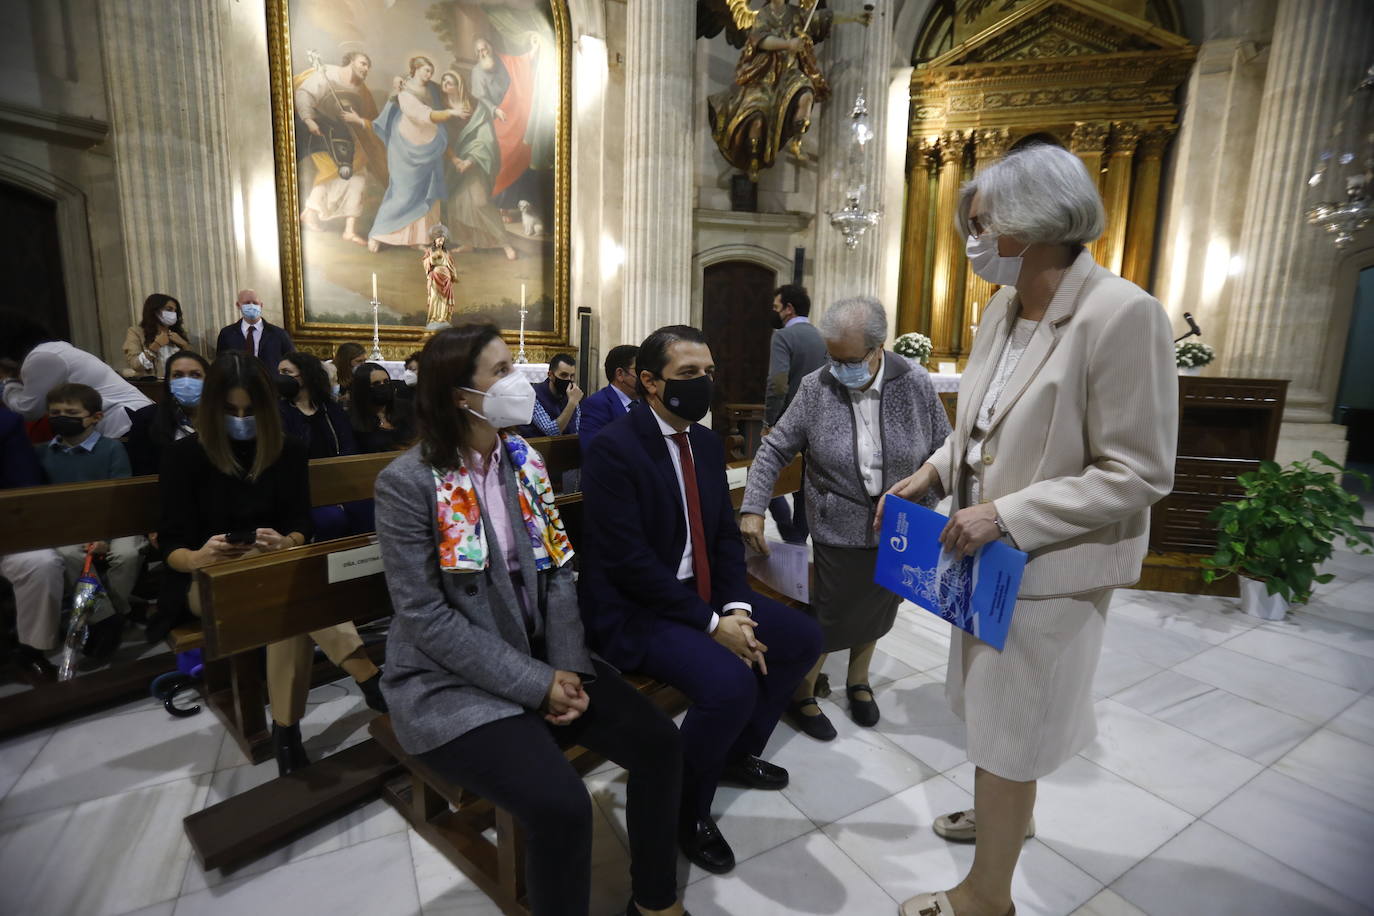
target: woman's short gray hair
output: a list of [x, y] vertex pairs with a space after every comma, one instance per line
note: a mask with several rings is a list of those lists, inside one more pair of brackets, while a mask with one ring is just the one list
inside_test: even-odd
[[970, 210], [975, 192], [980, 196], [980, 227], [998, 236], [1009, 236], [1026, 243], [1085, 245], [1098, 238], [1105, 230], [1106, 219], [1103, 204], [1095, 182], [1082, 161], [1072, 153], [1060, 147], [1046, 144], [1032, 144], [1012, 152], [965, 184], [961, 189], [956, 223], [964, 238], [974, 234], [970, 224]]
[[821, 317], [819, 329], [823, 338], [827, 340], [837, 340], [856, 330], [862, 334], [864, 345], [869, 348], [880, 347], [886, 339], [888, 328], [887, 312], [879, 300], [872, 297], [862, 296], [840, 300], [829, 307]]

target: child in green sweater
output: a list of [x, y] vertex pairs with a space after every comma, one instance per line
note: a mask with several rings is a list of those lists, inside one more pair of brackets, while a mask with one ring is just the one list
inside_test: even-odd
[[[38, 458], [51, 484], [67, 484], [131, 477], [129, 458], [121, 442], [101, 435], [95, 427], [103, 418], [101, 397], [95, 389], [82, 384], [68, 383], [52, 389], [47, 396], [49, 423], [56, 436], [48, 443], [37, 446]], [[81, 573], [87, 550], [105, 557], [109, 564], [104, 577], [112, 607], [121, 616], [128, 615], [130, 594], [139, 574], [145, 540], [142, 536], [126, 536], [57, 548], [65, 564], [67, 594], [71, 594]]]

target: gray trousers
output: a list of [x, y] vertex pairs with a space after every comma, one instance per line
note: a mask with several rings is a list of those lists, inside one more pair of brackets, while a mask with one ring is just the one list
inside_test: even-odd
[[[129, 597], [137, 580], [141, 565], [143, 548], [147, 540], [141, 536], [129, 536], [109, 540], [108, 566], [103, 577], [112, 606], [117, 613], [125, 616], [129, 610]], [[64, 561], [66, 587], [69, 593], [73, 591], [84, 566], [85, 553], [82, 545], [71, 545], [56, 549]]]
[[52, 548], [0, 556], [0, 576], [11, 582], [15, 596], [18, 640], [25, 646], [45, 651], [57, 648], [64, 580], [62, 556]]

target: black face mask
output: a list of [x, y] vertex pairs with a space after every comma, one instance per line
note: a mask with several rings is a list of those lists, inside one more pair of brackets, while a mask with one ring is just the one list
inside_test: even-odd
[[662, 403], [673, 413], [679, 417], [690, 422], [696, 422], [702, 419], [710, 409], [713, 392], [713, 384], [710, 376], [704, 375], [689, 379], [663, 379]]
[[391, 404], [394, 398], [394, 392], [389, 382], [379, 385], [375, 385], [370, 388], [370, 396], [374, 405], [381, 406], [385, 406]]
[[774, 329], [781, 329], [784, 327], [784, 323], [780, 314], [776, 311], [770, 311], [770, 320], [771, 324]]
[[84, 418], [63, 416], [49, 418], [49, 426], [56, 435], [66, 438], [71, 438], [79, 435], [86, 429]]
[[296, 378], [283, 374], [278, 374], [276, 378], [276, 383], [277, 389], [281, 397], [288, 400], [294, 399], [301, 389], [300, 381]]
[[554, 391], [561, 397], [565, 396], [572, 382], [570, 379], [553, 378]]

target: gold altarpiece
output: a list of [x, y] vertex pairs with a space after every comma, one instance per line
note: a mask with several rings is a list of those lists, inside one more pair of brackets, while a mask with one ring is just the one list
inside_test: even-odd
[[1148, 289], [1151, 279], [1163, 155], [1177, 128], [1178, 89], [1188, 73], [1197, 49], [1184, 38], [1143, 17], [1159, 18], [1146, 0], [1028, 0], [1000, 19], [996, 13], [1006, 5], [969, 0], [951, 4], [945, 42], [954, 46], [915, 68], [911, 79], [903, 242], [897, 321], [899, 333], [916, 329], [932, 337], [933, 358], [963, 362], [972, 346], [972, 327], [995, 289], [970, 271], [954, 221], [961, 183], [1021, 142], [1036, 140], [1060, 144], [1077, 154], [1098, 178], [1108, 218], [1107, 232], [1090, 248], [1097, 262]]

